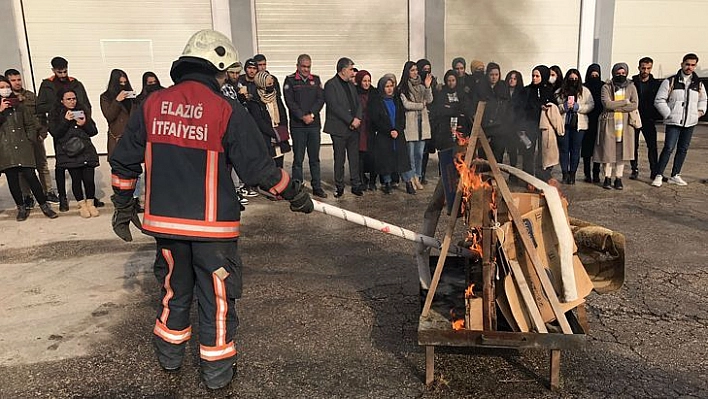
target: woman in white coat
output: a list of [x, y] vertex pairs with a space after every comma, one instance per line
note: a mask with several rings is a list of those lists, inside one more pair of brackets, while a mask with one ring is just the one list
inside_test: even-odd
[[588, 115], [594, 108], [594, 102], [591, 92], [583, 85], [580, 72], [576, 69], [569, 69], [560, 88], [555, 93], [557, 103], [560, 111], [564, 118], [565, 126], [565, 135], [557, 137], [559, 150], [559, 155], [564, 184], [575, 184], [575, 179], [580, 159], [583, 138], [588, 128]]

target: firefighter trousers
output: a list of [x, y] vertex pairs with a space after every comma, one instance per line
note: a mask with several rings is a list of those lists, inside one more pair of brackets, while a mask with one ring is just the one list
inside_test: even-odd
[[157, 251], [154, 273], [161, 286], [160, 303], [154, 328], [155, 344], [159, 361], [163, 368], [170, 370], [179, 368], [184, 357], [186, 344], [191, 336], [190, 309], [195, 292], [197, 297], [199, 323], [198, 328], [201, 375], [206, 380], [231, 379], [236, 358], [236, 352], [234, 337], [238, 323], [234, 300], [241, 296], [242, 280], [242, 264], [237, 252], [237, 242], [205, 242], [157, 238]]

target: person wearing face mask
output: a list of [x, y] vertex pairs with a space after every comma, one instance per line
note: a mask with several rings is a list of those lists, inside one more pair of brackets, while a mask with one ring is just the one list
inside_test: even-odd
[[118, 141], [122, 136], [129, 119], [133, 106], [135, 94], [126, 73], [119, 69], [113, 69], [110, 74], [109, 80], [106, 91], [100, 95], [100, 104], [101, 110], [108, 124], [108, 137], [107, 144], [108, 158], [112, 155], [114, 149]]
[[264, 70], [256, 73], [254, 79], [257, 90], [257, 98], [253, 98], [247, 101], [247, 109], [256, 122], [262, 135], [270, 156], [274, 159], [275, 165], [279, 168], [283, 167], [284, 153], [291, 151], [287, 139], [283, 140], [278, 133], [278, 129], [287, 131], [287, 116], [284, 104], [276, 92], [272, 75]]
[[601, 90], [604, 83], [601, 81], [601, 68], [599, 64], [592, 64], [587, 68], [584, 85], [590, 92], [593, 99], [594, 107], [588, 115], [588, 128], [583, 138], [581, 153], [583, 160], [584, 181], [588, 183], [600, 183], [600, 163], [592, 160], [598, 129], [598, 123], [599, 117], [603, 110], [601, 98]]
[[[617, 63], [612, 68], [612, 78], [603, 85], [601, 92], [601, 99], [604, 109], [599, 120], [599, 129], [593, 156], [595, 160], [603, 164], [605, 178], [602, 187], [609, 190], [613, 187], [618, 190], [623, 190], [622, 177], [625, 163], [634, 159], [634, 131], [630, 123], [629, 113], [638, 109], [638, 96], [635, 86], [627, 77], [629, 69], [627, 63]], [[611, 181], [614, 176], [614, 183]]]
[[26, 207], [20, 186], [20, 175], [27, 182], [43, 213], [50, 218], [56, 218], [57, 214], [53, 211], [47, 201], [46, 196], [35, 171], [36, 163], [33, 145], [38, 139], [38, 134], [40, 130], [40, 125], [30, 110], [22, 104], [12, 90], [10, 82], [5, 76], [0, 75], [0, 171], [6, 175], [10, 191], [18, 211], [16, 218], [17, 222], [27, 220], [30, 210]]
[[563, 177], [563, 184], [575, 184], [576, 173], [579, 163], [583, 137], [588, 128], [588, 119], [587, 115], [594, 107], [594, 102], [591, 93], [582, 83], [578, 69], [571, 69], [567, 71], [562, 86], [555, 93], [560, 112], [564, 116], [565, 128], [565, 135], [557, 137], [559, 150], [559, 156]]
[[[436, 77], [432, 73], [432, 66], [429, 60], [425, 59], [421, 59], [416, 62], [422, 81], [425, 81], [427, 75], [430, 74], [432, 78], [431, 86], [433, 94], [433, 103], [435, 100], [435, 95], [441, 87], [438, 82]], [[422, 170], [420, 181], [421, 184], [427, 184], [426, 173], [430, 154], [434, 154], [436, 151], [431, 139], [425, 140], [425, 146], [423, 154], [421, 171]]]
[[543, 108], [546, 104], [555, 102], [554, 93], [549, 83], [550, 71], [546, 65], [538, 65], [532, 71], [532, 81], [519, 94], [515, 95], [513, 104], [514, 112], [517, 118], [516, 123], [516, 131], [518, 132], [522, 157], [522, 169], [529, 174], [534, 175], [544, 180], [550, 180], [550, 172], [541, 167], [541, 153], [536, 151], [537, 143], [540, 136], [539, 124]]
[[150, 71], [148, 71], [143, 74], [142, 79], [142, 90], [138, 95], [133, 103], [134, 108], [138, 108], [146, 99], [149, 95], [156, 91], [164, 89], [164, 88], [161, 84], [159, 79], [155, 73]]
[[549, 82], [551, 86], [554, 93], [559, 89], [560, 89], [563, 83], [563, 74], [561, 69], [558, 65], [554, 65], [550, 67], [550, 71]]

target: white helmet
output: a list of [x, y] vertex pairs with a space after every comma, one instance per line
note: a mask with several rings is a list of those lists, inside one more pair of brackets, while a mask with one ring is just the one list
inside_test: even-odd
[[230, 39], [221, 33], [213, 30], [205, 29], [197, 32], [189, 39], [182, 53], [182, 57], [192, 57], [202, 59], [207, 61], [220, 71], [224, 71], [230, 66], [238, 61], [238, 52], [234, 47]]

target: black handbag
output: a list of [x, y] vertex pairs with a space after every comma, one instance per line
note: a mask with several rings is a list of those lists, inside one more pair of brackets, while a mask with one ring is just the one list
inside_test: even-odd
[[81, 154], [85, 149], [85, 144], [83, 140], [78, 137], [74, 136], [69, 138], [66, 142], [61, 145], [64, 151], [69, 157], [73, 157]]

